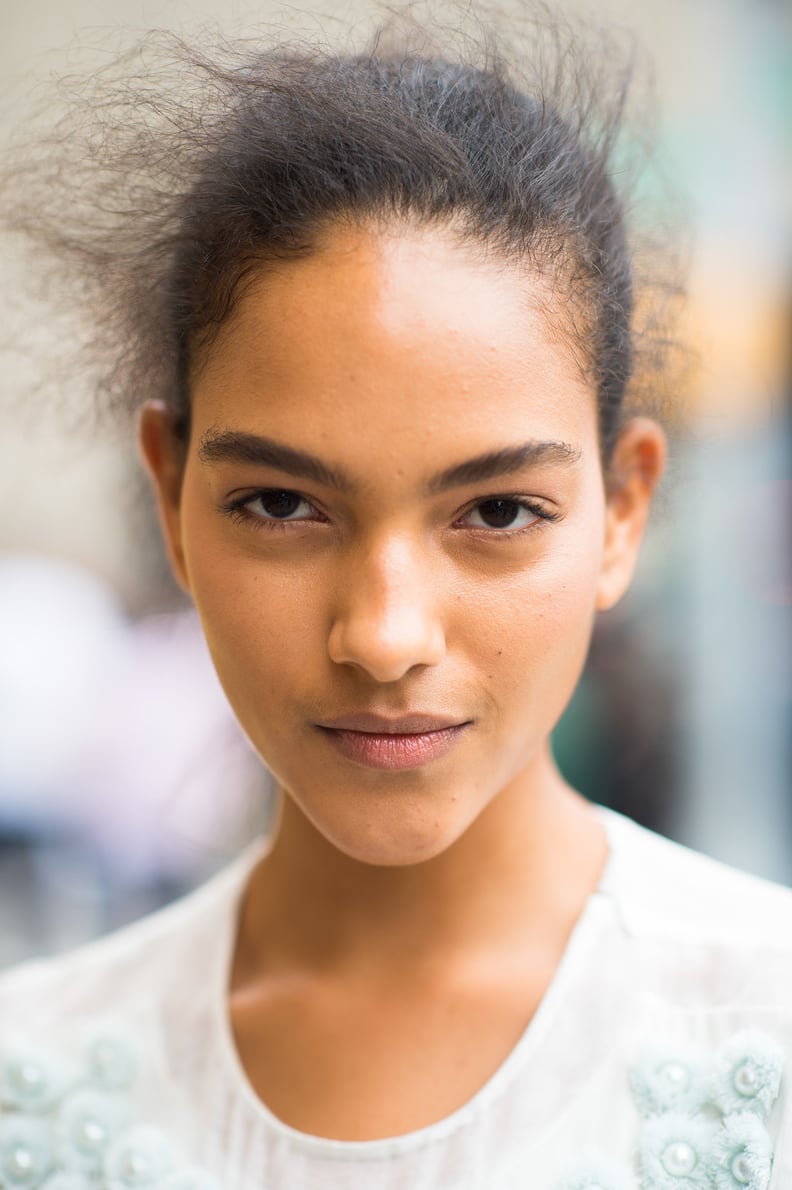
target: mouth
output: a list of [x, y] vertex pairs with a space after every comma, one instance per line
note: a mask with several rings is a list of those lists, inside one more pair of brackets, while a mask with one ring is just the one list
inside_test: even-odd
[[443, 716], [416, 713], [394, 718], [367, 713], [358, 713], [335, 718], [317, 725], [319, 730], [343, 757], [365, 767], [384, 770], [407, 770], [420, 767], [447, 754], [470, 723]]

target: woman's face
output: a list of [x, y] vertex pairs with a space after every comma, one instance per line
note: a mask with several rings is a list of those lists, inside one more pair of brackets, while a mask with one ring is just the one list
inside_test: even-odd
[[461, 246], [440, 230], [345, 230], [330, 233], [314, 255], [269, 272], [248, 290], [194, 377], [191, 439], [185, 460], [171, 436], [164, 411], [149, 406], [142, 420], [142, 447], [154, 476], [175, 571], [195, 601], [221, 681], [244, 729], [288, 796], [340, 851], [365, 862], [405, 865], [432, 857], [453, 843], [505, 787], [524, 782], [526, 796], [549, 757], [548, 737], [572, 693], [584, 662], [596, 609], [613, 604], [629, 581], [651, 483], [651, 448], [624, 448], [625, 481], [610, 500], [603, 489], [594, 394], [546, 310], [548, 290], [542, 279]]

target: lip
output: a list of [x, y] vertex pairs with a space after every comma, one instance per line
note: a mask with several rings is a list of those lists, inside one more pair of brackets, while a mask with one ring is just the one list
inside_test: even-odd
[[432, 714], [414, 713], [395, 718], [385, 717], [370, 713], [356, 713], [337, 717], [316, 725], [333, 747], [347, 759], [368, 768], [395, 771], [419, 768], [447, 754], [470, 723]]
[[397, 717], [382, 715], [371, 712], [354, 712], [319, 721], [318, 726], [329, 730], [352, 731], [380, 735], [404, 735], [430, 733], [464, 725], [466, 720], [452, 716], [418, 712], [413, 712]]

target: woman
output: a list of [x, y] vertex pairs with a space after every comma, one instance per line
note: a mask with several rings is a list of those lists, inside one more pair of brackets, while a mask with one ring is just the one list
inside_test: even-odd
[[624, 210], [613, 181], [616, 124], [598, 124], [584, 89], [513, 82], [504, 66], [382, 50], [361, 57], [288, 50], [251, 56], [236, 70], [204, 67], [215, 116], [185, 102], [170, 138], [141, 142], [158, 183], [121, 223], [108, 202], [90, 236], [61, 231], [60, 248], [88, 261], [132, 338], [143, 387], [138, 431], [175, 577], [197, 607], [219, 676], [241, 724], [280, 787], [280, 818], [271, 840], [184, 902], [73, 956], [16, 970], [0, 984], [5, 1059], [0, 1124], [0, 1185], [49, 1187], [408, 1187], [654, 1190], [792, 1185], [792, 1138], [778, 1089], [792, 1033], [788, 1004], [790, 895], [696, 856], [582, 800], [558, 774], [548, 740], [579, 679], [596, 613], [612, 608], [628, 587], [666, 450], [660, 426], [628, 406], [640, 358]]

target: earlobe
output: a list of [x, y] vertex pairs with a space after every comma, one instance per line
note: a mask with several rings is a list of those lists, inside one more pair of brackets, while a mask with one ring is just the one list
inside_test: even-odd
[[190, 590], [182, 545], [181, 524], [181, 495], [185, 462], [185, 444], [175, 430], [173, 416], [162, 401], [149, 401], [144, 404], [139, 415], [138, 436], [139, 451], [155, 495], [161, 529], [174, 578], [184, 591], [189, 594]]
[[666, 456], [666, 439], [661, 427], [650, 418], [635, 418], [627, 423], [616, 442], [607, 478], [607, 500], [604, 550], [596, 601], [596, 610], [607, 610], [616, 604], [629, 587], [633, 575], [645, 529], [652, 497], [664, 471]]

